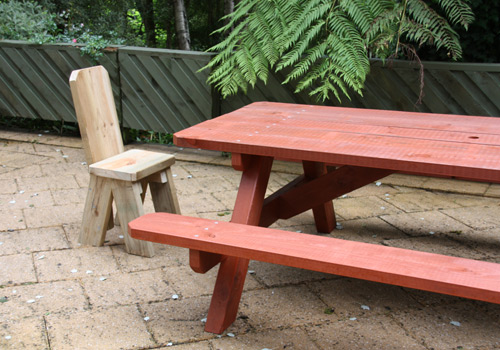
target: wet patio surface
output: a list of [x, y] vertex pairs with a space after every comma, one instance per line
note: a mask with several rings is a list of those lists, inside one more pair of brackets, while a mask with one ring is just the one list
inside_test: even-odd
[[[156, 245], [153, 259], [126, 254], [120, 229], [109, 230], [104, 247], [81, 246], [77, 243], [89, 178], [80, 138], [0, 130], [0, 349], [338, 349], [500, 349], [500, 305], [486, 303], [252, 261], [236, 322], [221, 336], [203, 332], [204, 324], [217, 269], [199, 276], [189, 269], [187, 249]], [[329, 234], [334, 237], [500, 263], [500, 185], [401, 175], [393, 175], [333, 201], [341, 228]], [[230, 167], [230, 160], [220, 153], [163, 146], [131, 145], [135, 147], [175, 154], [177, 160], [173, 170], [182, 213], [186, 215], [229, 221], [241, 174]], [[294, 178], [300, 170], [297, 164], [277, 162], [270, 180], [270, 190], [276, 190]], [[316, 234], [311, 211], [288, 220], [277, 222], [274, 227]], [[146, 199], [146, 212], [153, 212], [149, 195]]]

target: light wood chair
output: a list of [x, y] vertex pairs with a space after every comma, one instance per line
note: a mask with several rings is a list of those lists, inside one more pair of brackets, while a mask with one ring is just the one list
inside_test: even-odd
[[128, 233], [128, 222], [144, 214], [143, 202], [148, 184], [150, 188], [155, 211], [162, 212], [180, 213], [179, 207], [170, 167], [176, 161], [172, 155], [141, 150], [133, 150], [125, 151], [120, 131], [118, 118], [108, 73], [102, 65], [73, 71], [70, 77], [70, 87], [83, 143], [90, 174], [89, 188], [85, 204], [79, 243], [86, 245], [103, 246], [107, 230], [113, 227], [112, 203], [114, 198], [115, 205], [127, 252], [132, 254], [150, 257], [154, 255], [153, 243], [132, 239]]

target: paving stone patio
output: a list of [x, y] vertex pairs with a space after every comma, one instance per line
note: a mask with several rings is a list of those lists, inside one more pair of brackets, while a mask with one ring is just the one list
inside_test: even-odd
[[[221, 336], [204, 332], [204, 323], [216, 274], [215, 270], [201, 276], [190, 270], [186, 249], [156, 245], [156, 257], [144, 258], [126, 254], [120, 231], [115, 228], [109, 232], [104, 247], [83, 247], [77, 243], [88, 180], [88, 170], [79, 138], [0, 130], [0, 349], [271, 349], [500, 349], [500, 305], [486, 303], [251, 261], [237, 321]], [[334, 201], [338, 222], [344, 227], [329, 234], [333, 237], [444, 254], [500, 263], [500, 185], [402, 175], [393, 175]], [[240, 176], [230, 166], [230, 160], [219, 153], [163, 146], [132, 145], [138, 147], [176, 154], [177, 161], [173, 168], [182, 214], [229, 221]], [[275, 190], [292, 179], [300, 170], [297, 164], [276, 162], [269, 189]], [[276, 222], [275, 227], [316, 234], [311, 212], [307, 212], [287, 221]], [[152, 212], [151, 199], [146, 197], [146, 211]]]

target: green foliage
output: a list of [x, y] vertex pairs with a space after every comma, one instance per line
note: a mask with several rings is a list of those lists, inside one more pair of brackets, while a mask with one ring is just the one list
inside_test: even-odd
[[369, 57], [391, 58], [415, 51], [410, 44], [435, 46], [446, 51], [449, 57], [454, 60], [459, 59], [462, 54], [458, 36], [450, 23], [466, 27], [473, 21], [473, 14], [466, 0], [436, 0], [445, 16], [441, 15], [423, 0], [275, 0], [241, 0], [234, 13], [228, 16], [229, 23], [216, 32], [226, 34], [225, 40], [209, 49], [218, 53], [207, 66], [211, 71], [208, 82], [219, 88], [223, 97], [235, 94], [240, 90], [246, 92], [249, 85], [253, 87], [259, 80], [266, 82], [270, 71], [287, 71], [284, 83], [295, 82], [296, 92], [305, 91], [323, 101], [334, 96], [340, 101], [340, 92], [349, 97], [347, 90], [351, 89], [361, 95], [366, 77], [369, 72]]
[[53, 40], [56, 42], [66, 42], [70, 43], [81, 44], [80, 49], [82, 55], [88, 55], [96, 64], [100, 57], [104, 54], [103, 50], [112, 45], [119, 45], [124, 43], [124, 39], [118, 37], [117, 33], [111, 30], [106, 37], [102, 35], [93, 34], [88, 28], [84, 28], [83, 24], [79, 26], [73, 26], [67, 30], [62, 34], [57, 35]]
[[[488, 0], [475, 0], [470, 3], [472, 9], [475, 14], [475, 19], [473, 23], [469, 25], [467, 29], [459, 25], [453, 25], [453, 29], [459, 34], [461, 43], [463, 50], [462, 60], [466, 62], [487, 63], [500, 63], [500, 45], [498, 45], [498, 36], [500, 32], [500, 2]], [[419, 55], [422, 59], [434, 61], [442, 61], [447, 59], [446, 53], [441, 51], [437, 51], [434, 47], [426, 46], [419, 51]]]
[[103, 49], [113, 44], [117, 45], [123, 43], [124, 39], [120, 38], [118, 33], [112, 30], [102, 34], [97, 34], [93, 32], [82, 23], [76, 24], [72, 23], [72, 18], [69, 11], [64, 10], [57, 15], [49, 12], [40, 5], [33, 2], [27, 1], [9, 0], [8, 2], [0, 3], [0, 39], [24, 40], [39, 44], [58, 42], [84, 44], [79, 48], [82, 54], [89, 55], [92, 60], [97, 61], [99, 57], [103, 55]]
[[10, 1], [0, 3], [0, 39], [17, 40], [28, 40], [33, 42], [42, 43], [50, 41], [57, 32], [57, 28], [55, 22], [55, 15], [49, 13], [39, 5], [35, 3], [27, 1], [23, 1], [9, 0]]
[[138, 142], [160, 144], [173, 144], [173, 133], [165, 133], [152, 131], [132, 129], [128, 128], [123, 128], [122, 133], [124, 141], [126, 144], [134, 142]]

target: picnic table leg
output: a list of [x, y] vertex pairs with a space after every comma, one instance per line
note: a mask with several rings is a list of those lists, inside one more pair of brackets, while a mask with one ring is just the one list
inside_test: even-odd
[[[317, 231], [321, 233], [329, 233], [334, 230], [336, 224], [336, 220], [334, 210], [333, 203], [331, 200], [319, 205], [312, 208]], [[322, 176], [327, 173], [326, 163], [307, 161], [303, 161], [303, 166], [305, 178], [308, 180], [311, 180]]]
[[[216, 282], [208, 314], [205, 331], [219, 334], [223, 332], [227, 327], [233, 323], [236, 317], [248, 267], [249, 260], [232, 257], [224, 257], [220, 265]], [[231, 221], [237, 223], [252, 225], [258, 225], [262, 209], [265, 194], [270, 174], [273, 158], [269, 157], [249, 156], [245, 154], [247, 166], [243, 170], [242, 177]]]

